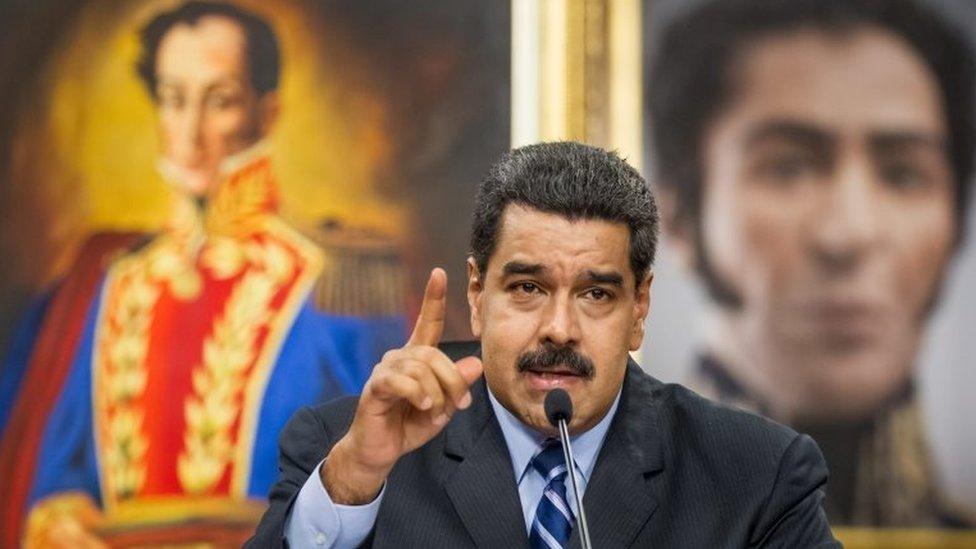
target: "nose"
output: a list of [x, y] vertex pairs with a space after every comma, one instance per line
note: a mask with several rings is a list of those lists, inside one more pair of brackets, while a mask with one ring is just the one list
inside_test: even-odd
[[872, 168], [867, 162], [850, 161], [840, 167], [835, 178], [824, 185], [822, 199], [818, 201], [814, 216], [808, 221], [813, 224], [810, 234], [813, 253], [823, 266], [836, 270], [850, 269], [859, 263], [864, 256], [878, 245], [883, 231], [877, 192], [879, 184]]
[[580, 340], [581, 335], [577, 309], [570, 294], [567, 292], [554, 295], [544, 310], [544, 316], [540, 333], [541, 343], [549, 343], [559, 346], [575, 346]]
[[173, 150], [175, 159], [186, 166], [193, 167], [201, 160], [202, 152], [202, 129], [204, 125], [204, 110], [200, 105], [188, 104], [180, 114], [176, 129], [173, 136]]

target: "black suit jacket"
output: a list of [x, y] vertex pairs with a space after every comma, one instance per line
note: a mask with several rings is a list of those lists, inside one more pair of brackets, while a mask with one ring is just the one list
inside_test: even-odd
[[[817, 445], [809, 438], [759, 416], [719, 406], [676, 384], [663, 384], [646, 374], [633, 361], [627, 369], [621, 400], [583, 497], [594, 548], [641, 547], [717, 548], [722, 547], [840, 547], [832, 536], [821, 504], [828, 472]], [[483, 378], [472, 387], [473, 405], [456, 413], [442, 432], [420, 448], [400, 458], [390, 474], [374, 528], [364, 545], [371, 547], [527, 547], [527, 535], [508, 449], [490, 404]], [[357, 399], [348, 397], [317, 407], [300, 410], [289, 422], [280, 438], [279, 479], [270, 493], [270, 506], [248, 547], [283, 547], [284, 525], [297, 494], [317, 464], [348, 429], [354, 415]], [[469, 348], [451, 346], [445, 349], [454, 359], [471, 353]], [[578, 527], [569, 544], [579, 548]]]

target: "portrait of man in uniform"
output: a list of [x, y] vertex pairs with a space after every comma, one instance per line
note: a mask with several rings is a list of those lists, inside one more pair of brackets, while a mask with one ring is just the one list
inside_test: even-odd
[[[258, 514], [276, 473], [275, 444], [284, 422], [300, 407], [359, 391], [373, 363], [386, 347], [402, 339], [405, 328], [397, 313], [363, 316], [325, 311], [318, 286], [327, 262], [341, 261], [284, 221], [278, 213], [279, 192], [268, 141], [280, 113], [281, 52], [275, 31], [265, 18], [233, 4], [190, 1], [155, 14], [139, 31], [140, 54], [136, 68], [154, 107], [160, 155], [157, 168], [175, 192], [168, 222], [156, 234], [98, 233], [83, 246], [74, 267], [44, 302], [33, 329], [24, 330], [19, 356], [9, 357], [4, 376], [21, 375], [16, 402], [11, 399], [0, 452], [0, 473], [12, 489], [6, 494], [2, 530], [9, 539], [25, 520], [25, 546], [79, 546], [98, 543], [123, 514], [164, 522], [179, 517]], [[321, 283], [341, 285], [335, 277]]]

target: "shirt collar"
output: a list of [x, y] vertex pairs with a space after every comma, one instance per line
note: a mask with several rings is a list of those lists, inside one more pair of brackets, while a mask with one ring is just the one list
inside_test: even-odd
[[[498, 402], [489, 387], [488, 392], [489, 399], [508, 446], [516, 480], [520, 482], [539, 446], [548, 436], [534, 430], [523, 423]], [[585, 432], [570, 438], [578, 472], [583, 476], [584, 481], [588, 481], [594, 467], [596, 459], [619, 403], [622, 388], [610, 408], [598, 424]]]

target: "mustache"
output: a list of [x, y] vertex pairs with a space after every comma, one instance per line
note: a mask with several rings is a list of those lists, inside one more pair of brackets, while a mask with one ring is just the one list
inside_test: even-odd
[[533, 351], [527, 351], [519, 356], [516, 364], [518, 372], [523, 373], [530, 370], [537, 371], [553, 370], [558, 366], [565, 366], [575, 375], [588, 379], [593, 379], [595, 368], [592, 360], [568, 346], [558, 346], [550, 344], [545, 344], [540, 348]]

